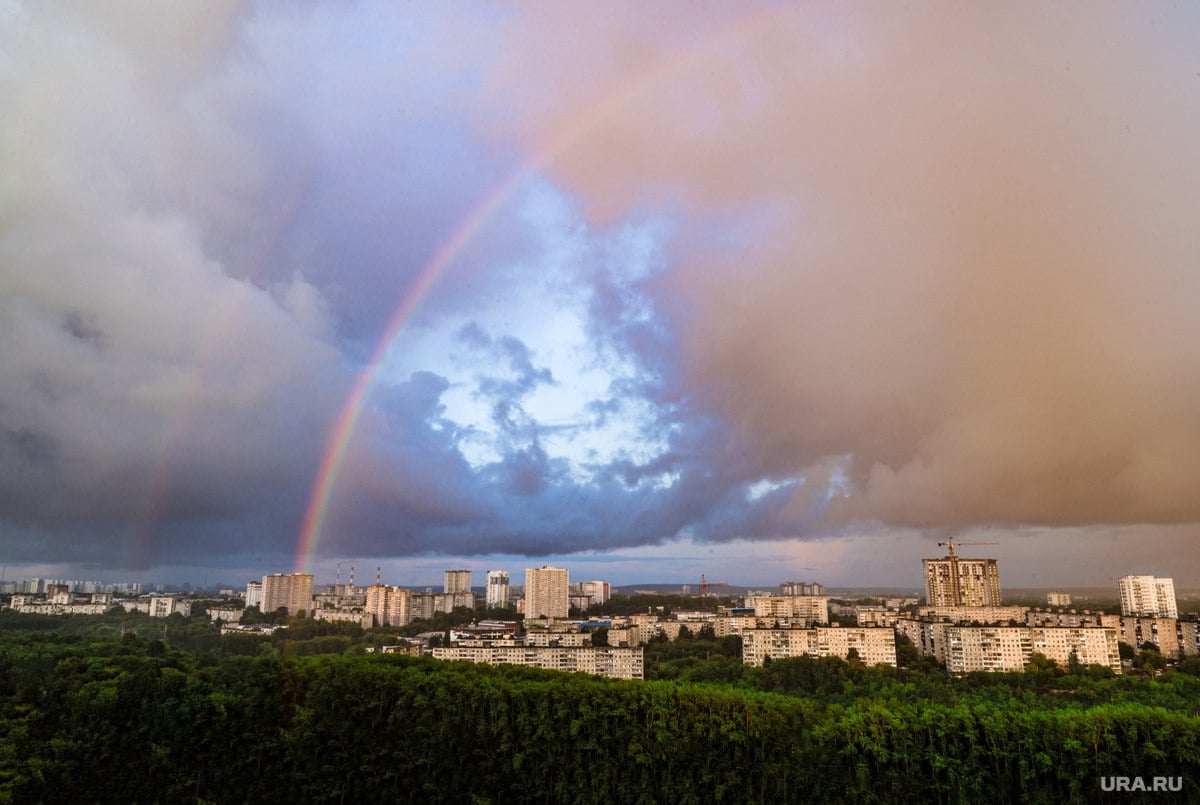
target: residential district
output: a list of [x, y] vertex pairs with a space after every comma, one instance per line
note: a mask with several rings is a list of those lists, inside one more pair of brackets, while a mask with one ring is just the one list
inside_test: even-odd
[[[487, 570], [481, 602], [491, 611], [509, 610], [522, 618], [481, 620], [448, 631], [423, 634], [381, 647], [387, 653], [430, 654], [437, 659], [532, 666], [628, 679], [644, 679], [643, 645], [657, 637], [671, 640], [709, 628], [716, 637], [740, 636], [744, 664], [758, 666], [772, 660], [803, 655], [855, 659], [866, 664], [897, 665], [897, 635], [909, 639], [921, 654], [935, 658], [950, 673], [1023, 670], [1037, 654], [1061, 664], [1097, 665], [1122, 672], [1121, 643], [1144, 648], [1150, 643], [1165, 658], [1200, 654], [1200, 625], [1195, 614], [1180, 620], [1172, 579], [1132, 575], [1118, 579], [1121, 614], [1072, 609], [1069, 594], [1049, 593], [1046, 608], [1002, 604], [998, 560], [960, 557], [951, 539], [946, 556], [923, 560], [925, 595], [923, 603], [915, 597], [833, 601], [820, 583], [784, 582], [776, 593], [747, 595], [740, 604], [693, 611], [652, 607], [650, 613], [588, 618], [586, 612], [609, 601], [611, 586], [605, 581], [570, 582], [568, 569], [547, 566], [526, 569], [523, 587], [512, 586], [506, 570]], [[253, 611], [353, 623], [362, 627], [401, 626], [479, 603], [470, 570], [445, 570], [443, 592], [415, 590], [381, 583], [378, 572], [373, 585], [355, 586], [352, 569], [347, 583], [342, 583], [340, 565], [336, 583], [316, 591], [311, 573], [271, 574], [248, 583], [245, 590], [221, 590], [228, 605], [207, 605], [208, 616], [223, 633], [265, 633], [281, 627], [245, 617]], [[20, 613], [103, 614], [116, 607], [164, 618], [176, 613], [189, 616], [194, 599], [182, 594], [140, 594], [139, 586], [32, 580], [0, 586], [0, 593], [11, 593], [9, 606]], [[602, 628], [605, 640], [592, 642]]]

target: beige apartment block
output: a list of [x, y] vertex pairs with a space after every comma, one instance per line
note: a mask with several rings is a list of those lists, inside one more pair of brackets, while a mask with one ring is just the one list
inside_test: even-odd
[[544, 618], [567, 618], [569, 611], [569, 575], [567, 569], [544, 566], [540, 568], [527, 568], [525, 580], [525, 603], [524, 614], [527, 619]]
[[[935, 628], [935, 656], [940, 653], [949, 672], [959, 674], [981, 671], [1018, 671], [1024, 669], [1035, 651], [1063, 666], [1067, 665], [1073, 652], [1080, 663], [1105, 665], [1119, 674], [1120, 668], [1116, 629], [1100, 627], [1051, 627], [951, 625], [943, 627], [941, 636]], [[941, 646], [936, 645], [937, 637], [941, 637]]]
[[1168, 617], [1126, 617], [1106, 616], [1107, 625], [1118, 625], [1120, 640], [1137, 649], [1146, 643], [1153, 643], [1164, 656], [1177, 656], [1181, 650], [1179, 636], [1178, 619]]
[[413, 621], [412, 604], [413, 594], [410, 589], [380, 584], [367, 586], [366, 596], [365, 613], [374, 620], [376, 626], [403, 626]]
[[946, 628], [944, 642], [945, 666], [950, 673], [963, 674], [978, 671], [1012, 671], [1024, 669], [1032, 650], [1032, 637], [1029, 628], [1024, 626], [965, 626], [953, 625]]
[[312, 608], [313, 588], [313, 575], [304, 573], [295, 573], [291, 574], [276, 574], [264, 576], [262, 580], [262, 597], [261, 612], [270, 613], [281, 607], [285, 607], [289, 615], [295, 615], [301, 611], [307, 612]]
[[1193, 620], [1178, 620], [1177, 625], [1177, 637], [1181, 654], [1196, 656], [1200, 654], [1200, 622]]
[[1013, 620], [1020, 625], [1024, 625], [1029, 611], [1027, 607], [990, 605], [980, 606], [925, 606], [918, 608], [918, 618], [949, 621], [955, 623], [1006, 624]]
[[744, 630], [758, 628], [759, 623], [757, 618], [752, 615], [740, 615], [718, 614], [713, 624], [716, 637], [723, 637], [742, 634]]
[[519, 665], [571, 672], [580, 672], [620, 679], [644, 679], [644, 657], [642, 648], [600, 647], [543, 647], [523, 645], [500, 645], [488, 640], [458, 641], [454, 646], [433, 648], [431, 652], [436, 659], [455, 660], [496, 665], [501, 664]]
[[1077, 662], [1085, 665], [1103, 665], [1120, 674], [1121, 668], [1116, 629], [1099, 627], [1031, 627], [1031, 651], [1040, 653], [1064, 667], [1068, 664], [1073, 653]]
[[896, 665], [895, 634], [891, 628], [857, 627], [831, 627], [800, 629], [751, 629], [743, 631], [743, 661], [746, 665], [761, 666], [767, 658], [778, 659], [808, 655], [820, 657], [830, 656], [848, 659], [851, 649], [855, 650], [859, 659], [868, 665], [883, 664]]
[[799, 621], [815, 625], [829, 625], [829, 598], [825, 596], [790, 595], [786, 596], [755, 596], [747, 599], [747, 607], [753, 608], [756, 617], [786, 619], [790, 621]]
[[176, 613], [186, 617], [191, 615], [191, 602], [170, 596], [154, 596], [149, 599], [148, 614], [152, 617], [164, 618]]
[[471, 593], [471, 580], [472, 572], [468, 569], [444, 570], [444, 593], [452, 594], [457, 593]]

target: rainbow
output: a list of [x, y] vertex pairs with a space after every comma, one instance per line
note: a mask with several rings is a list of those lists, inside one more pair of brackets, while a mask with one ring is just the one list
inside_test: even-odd
[[724, 27], [711, 37], [676, 57], [661, 60], [653, 68], [582, 109], [546, 146], [536, 151], [470, 212], [422, 269], [413, 285], [401, 300], [364, 367], [358, 373], [331, 430], [311, 490], [303, 519], [294, 562], [296, 572], [311, 572], [313, 560], [319, 547], [323, 527], [338, 477], [366, 400], [390, 347], [422, 300], [494, 215], [512, 198], [528, 179], [560, 157], [569, 147], [633, 100], [679, 75], [705, 55], [742, 41], [761, 30], [768, 30], [774, 21], [789, 9], [769, 7], [736, 25]]
[[297, 572], [310, 572], [312, 559], [317, 549], [322, 527], [337, 479], [368, 394], [391, 345], [411, 315], [439, 278], [470, 243], [482, 228], [521, 185], [532, 169], [516, 172], [469, 214], [423, 269], [392, 315], [366, 365], [358, 372], [332, 429], [323, 454], [304, 515], [295, 561]]

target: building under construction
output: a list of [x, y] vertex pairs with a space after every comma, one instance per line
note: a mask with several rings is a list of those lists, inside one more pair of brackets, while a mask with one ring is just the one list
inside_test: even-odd
[[[935, 607], [998, 607], [1002, 603], [997, 560], [964, 558], [955, 555], [953, 539], [947, 543], [938, 543], [949, 547], [948, 555], [939, 559], [923, 559], [927, 605]], [[960, 545], [971, 544], [995, 544], [991, 543], [959, 543]]]

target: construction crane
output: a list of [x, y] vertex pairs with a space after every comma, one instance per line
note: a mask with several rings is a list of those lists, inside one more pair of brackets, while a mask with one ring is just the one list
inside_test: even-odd
[[702, 604], [706, 597], [708, 589], [715, 586], [731, 586], [727, 583], [723, 582], [707, 582], [704, 574], [701, 574], [700, 583], [700, 600]]
[[[940, 542], [936, 544], [940, 547], [948, 547], [948, 558], [952, 559], [956, 558], [954, 551], [955, 542], [952, 536], [945, 542]], [[963, 542], [959, 541], [958, 545], [995, 545], [999, 543], [992, 541], [985, 541]]]

